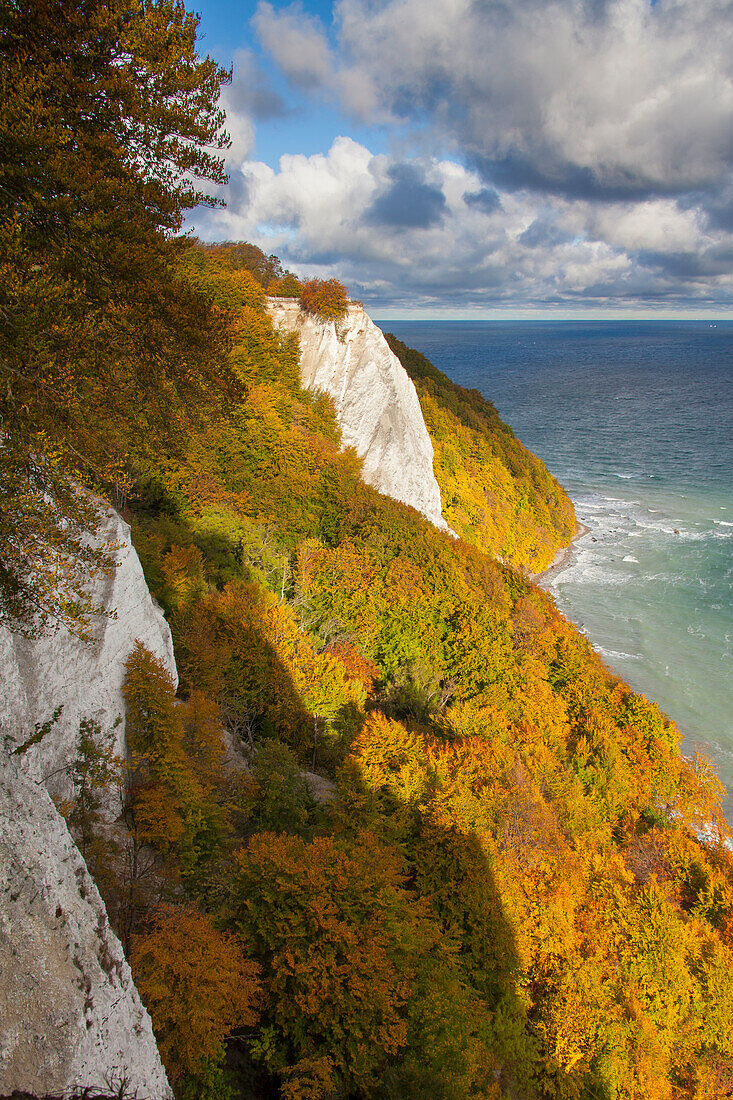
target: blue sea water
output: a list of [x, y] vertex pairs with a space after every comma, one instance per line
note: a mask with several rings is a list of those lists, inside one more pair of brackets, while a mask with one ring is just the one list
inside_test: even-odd
[[610, 667], [669, 714], [684, 732], [683, 752], [705, 751], [730, 792], [724, 804], [729, 821], [733, 822], [733, 384], [733, 322], [390, 322], [381, 326], [420, 351], [457, 383], [482, 391], [529, 449], [539, 455], [569, 492], [580, 520], [590, 531], [576, 542], [566, 565], [546, 582], [561, 610], [584, 631]]

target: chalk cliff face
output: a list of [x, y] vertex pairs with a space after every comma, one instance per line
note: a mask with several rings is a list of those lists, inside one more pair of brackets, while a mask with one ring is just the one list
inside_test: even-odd
[[[62, 628], [32, 641], [0, 628], [0, 1013], [0, 1095], [21, 1089], [36, 1095], [65, 1093], [74, 1088], [126, 1081], [129, 1089], [153, 1100], [171, 1096], [148, 1016], [135, 989], [118, 940], [110, 930], [104, 905], [62, 818], [43, 785], [64, 798], [71, 794], [67, 769], [76, 754], [80, 718], [93, 718], [107, 731], [124, 712], [121, 690], [126, 659], [137, 637], [175, 672], [171, 634], [161, 612], [150, 596], [126, 523], [109, 509], [100, 534], [118, 541], [117, 569], [94, 583], [93, 602], [115, 612], [115, 617], [100, 619], [92, 642], [85, 645]], [[18, 757], [11, 750], [32, 735], [35, 724], [45, 722], [59, 704], [64, 704], [61, 717], [39, 744]], [[115, 750], [124, 753], [124, 724], [114, 728]]]
[[352, 303], [345, 318], [337, 324], [323, 321], [302, 311], [295, 299], [267, 298], [267, 305], [275, 326], [299, 334], [301, 352], [300, 371], [302, 384], [307, 388], [328, 393], [334, 399], [344, 446], [352, 446], [363, 460], [363, 479], [381, 492], [415, 508], [441, 530], [450, 531], [442, 516], [440, 490], [433, 473], [433, 447], [425, 425], [414, 385], [378, 329], [361, 306]]
[[0, 1033], [0, 1095], [22, 1090], [38, 1095], [63, 1095], [72, 1089], [127, 1082], [127, 1096], [135, 1091], [151, 1100], [161, 1100], [172, 1095], [157, 1050], [149, 1018], [136, 991], [119, 942], [110, 929], [104, 905], [65, 824], [44, 788], [19, 771], [13, 759], [0, 750]]
[[[176, 674], [171, 634], [163, 615], [149, 594], [140, 563], [130, 539], [130, 528], [117, 513], [108, 508], [100, 529], [100, 538], [113, 540], [121, 547], [114, 556], [118, 564], [110, 576], [97, 578], [91, 591], [93, 603], [115, 613], [114, 617], [100, 617], [91, 643], [84, 643], [62, 628], [31, 641], [0, 627], [0, 667], [3, 676], [0, 697], [0, 739], [9, 736], [18, 744], [32, 735], [36, 723], [48, 720], [57, 706], [64, 705], [60, 718], [39, 745], [31, 747], [22, 758], [22, 767], [32, 778], [44, 780], [53, 796], [69, 797], [70, 791], [65, 770], [75, 755], [81, 717], [93, 718], [105, 730], [111, 730], [124, 711], [122, 692], [124, 663], [138, 638], [163, 661], [172, 674]], [[120, 723], [114, 731], [116, 752], [124, 752], [124, 726]]]

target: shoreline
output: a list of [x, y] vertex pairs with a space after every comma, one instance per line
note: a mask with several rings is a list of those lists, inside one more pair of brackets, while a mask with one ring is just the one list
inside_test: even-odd
[[528, 574], [529, 578], [533, 583], [541, 586], [568, 566], [572, 557], [576, 542], [591, 531], [590, 527], [576, 520], [576, 530], [569, 544], [558, 549], [550, 565], [540, 573]]

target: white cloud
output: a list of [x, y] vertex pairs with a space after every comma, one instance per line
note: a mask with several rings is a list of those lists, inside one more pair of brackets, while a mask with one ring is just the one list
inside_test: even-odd
[[487, 172], [501, 171], [506, 182], [518, 186], [533, 182], [573, 194], [666, 193], [715, 184], [728, 174], [733, 158], [733, 21], [728, 0], [620, 0], [527, 0], [510, 4], [503, 0], [376, 0], [340, 0], [336, 8], [340, 47], [332, 52], [322, 29], [296, 9], [276, 10], [262, 2], [255, 23], [264, 44], [291, 79], [321, 85], [357, 115], [371, 120], [428, 118], [437, 132]]
[[247, 238], [276, 253], [300, 273], [336, 273], [367, 301], [490, 305], [591, 300], [602, 302], [669, 301], [731, 304], [733, 278], [733, 0], [494, 0], [337, 0], [330, 40], [322, 24], [297, 5], [279, 10], [262, 1], [253, 22], [262, 44], [303, 95], [323, 96], [365, 123], [382, 125], [399, 140], [408, 135], [414, 156], [378, 155], [347, 137], [336, 138], [328, 152], [312, 156], [283, 156], [277, 171], [251, 159], [254, 120], [282, 113], [285, 105], [256, 74], [253, 54], [240, 52], [234, 86], [226, 93], [236, 144], [229, 210], [205, 214], [205, 236]]
[[723, 255], [730, 239], [723, 233], [712, 236], [695, 210], [680, 209], [672, 199], [599, 206], [595, 203], [514, 191], [484, 191], [479, 174], [452, 160], [393, 161], [346, 137], [339, 137], [326, 154], [282, 156], [278, 171], [256, 160], [243, 163], [239, 195], [227, 209], [208, 213], [203, 235], [211, 239], [237, 238], [252, 240], [268, 252], [273, 251], [300, 274], [334, 274], [345, 280], [354, 294], [378, 305], [398, 301], [427, 304], [448, 301], [476, 306], [573, 301], [584, 298], [602, 301], [727, 294]]
[[691, 252], [700, 249], [711, 242], [704, 229], [704, 220], [697, 209], [680, 209], [673, 200], [654, 200], [631, 204], [616, 204], [589, 211], [588, 220], [590, 232], [613, 245], [632, 251], [649, 251], [661, 253]]
[[231, 139], [231, 146], [226, 152], [226, 160], [229, 165], [238, 165], [249, 157], [253, 149], [255, 136], [255, 128], [253, 120], [234, 103], [230, 88], [226, 87], [222, 90], [221, 103], [227, 115], [226, 127]]
[[330, 78], [334, 65], [323, 30], [318, 21], [296, 6], [277, 12], [267, 0], [262, 0], [252, 21], [262, 43], [292, 80], [305, 88], [324, 83]]

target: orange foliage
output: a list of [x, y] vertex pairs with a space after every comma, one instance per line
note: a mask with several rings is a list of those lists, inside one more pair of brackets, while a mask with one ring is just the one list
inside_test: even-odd
[[380, 676], [380, 671], [377, 665], [362, 655], [353, 644], [346, 642], [335, 642], [329, 644], [323, 651], [324, 655], [332, 656], [343, 665], [349, 677], [359, 681], [368, 693], [372, 691], [376, 682]]
[[150, 930], [134, 937], [131, 962], [137, 986], [151, 1016], [164, 1064], [174, 1084], [187, 1074], [195, 1074], [207, 1061], [221, 1056], [223, 1042], [232, 1028], [255, 1025], [258, 1017], [257, 1008], [260, 996], [259, 965], [245, 957], [238, 941], [232, 934], [217, 932], [209, 917], [188, 906], [163, 906], [154, 916]]
[[324, 280], [318, 279], [310, 279], [303, 284], [300, 294], [300, 306], [306, 312], [312, 313], [324, 320], [339, 320], [344, 316], [348, 308], [348, 298], [345, 285], [335, 279]]

